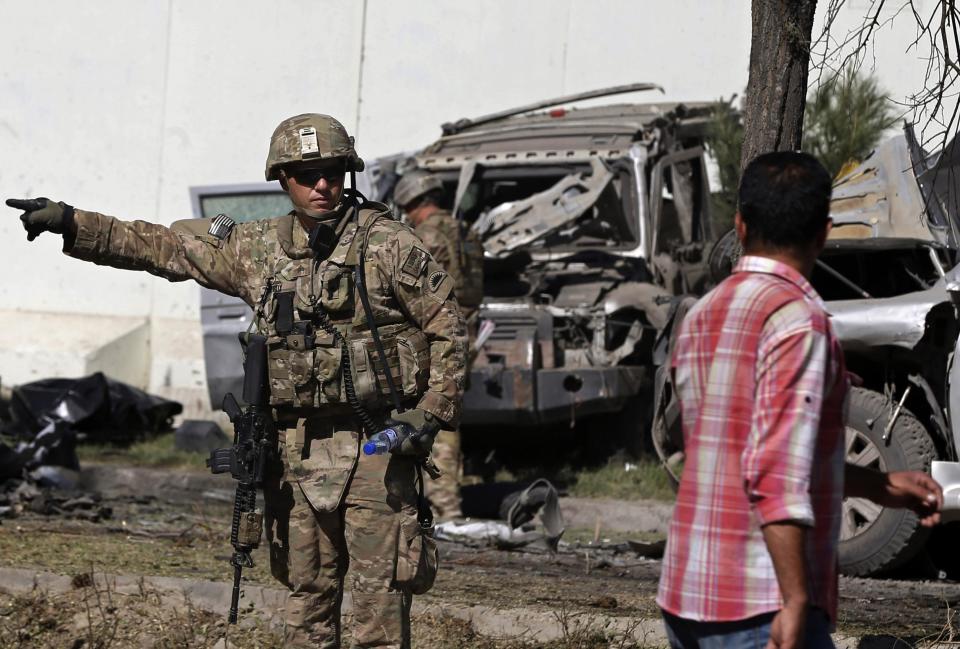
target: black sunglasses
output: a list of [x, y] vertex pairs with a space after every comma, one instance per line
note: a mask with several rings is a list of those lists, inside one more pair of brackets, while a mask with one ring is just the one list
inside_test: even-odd
[[295, 179], [298, 184], [306, 186], [311, 186], [316, 184], [320, 179], [333, 180], [342, 178], [345, 174], [345, 169], [344, 165], [330, 165], [322, 167], [293, 167], [285, 169], [286, 175]]

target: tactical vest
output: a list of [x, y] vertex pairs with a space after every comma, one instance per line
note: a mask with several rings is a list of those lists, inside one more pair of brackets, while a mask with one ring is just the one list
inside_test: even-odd
[[[354, 271], [358, 264], [362, 242], [373, 223], [384, 216], [385, 206], [368, 202], [359, 212], [360, 237], [356, 223], [349, 223], [328, 259], [317, 260], [309, 249], [295, 247], [291, 238], [293, 224], [281, 222], [276, 262], [261, 301], [257, 326], [267, 338], [271, 405], [299, 407], [348, 406], [342, 362], [342, 347], [336, 341], [331, 329], [338, 330], [346, 342], [350, 364], [350, 375], [357, 397], [372, 411], [392, 408], [389, 389], [357, 292]], [[398, 307], [386, 314], [374, 312], [374, 317], [395, 385], [405, 401], [417, 400], [427, 389], [430, 367], [429, 344], [425, 334], [415, 325], [405, 319]], [[373, 277], [378, 273], [366, 273], [367, 293], [392, 291]], [[331, 408], [331, 414], [339, 413], [340, 408]], [[291, 221], [294, 216], [280, 217]], [[370, 258], [365, 263], [370, 268]]]
[[446, 269], [455, 282], [454, 291], [460, 306], [468, 310], [474, 309], [480, 305], [483, 299], [483, 248], [479, 235], [470, 228], [468, 224], [446, 211], [442, 211], [428, 218], [420, 227], [429, 228], [436, 228], [442, 233], [447, 249], [447, 258], [451, 261]]

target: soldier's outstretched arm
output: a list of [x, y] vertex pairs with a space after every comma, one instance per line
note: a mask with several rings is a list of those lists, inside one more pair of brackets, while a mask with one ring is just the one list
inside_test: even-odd
[[391, 281], [394, 292], [402, 307], [428, 337], [431, 359], [429, 386], [417, 407], [433, 415], [451, 427], [456, 427], [459, 421], [461, 401], [465, 378], [466, 350], [466, 328], [453, 292], [454, 282], [447, 272], [431, 257], [422, 241], [407, 229], [398, 232], [390, 245], [388, 267], [392, 274]]
[[110, 216], [78, 209], [44, 198], [31, 199], [7, 199], [6, 205], [25, 211], [20, 217], [30, 242], [44, 231], [62, 234], [64, 239], [63, 251], [70, 256], [121, 269], [142, 270], [172, 281], [196, 280], [202, 285], [233, 295], [239, 295], [242, 278], [236, 261], [240, 253], [239, 237], [233, 232], [226, 240], [178, 233], [164, 226], [143, 221], [123, 221]]

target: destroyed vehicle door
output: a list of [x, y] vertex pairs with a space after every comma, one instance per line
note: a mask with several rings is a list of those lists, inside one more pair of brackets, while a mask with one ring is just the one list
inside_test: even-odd
[[650, 192], [650, 229], [651, 235], [649, 257], [657, 277], [664, 287], [675, 294], [702, 293], [706, 277], [705, 247], [713, 236], [710, 216], [709, 187], [702, 147], [696, 147], [667, 155], [657, 161], [651, 173]]
[[[241, 395], [243, 377], [242, 356], [237, 334], [246, 330], [252, 319], [252, 310], [239, 298], [201, 287], [200, 291], [201, 319], [207, 385], [212, 409], [220, 409], [225, 394], [231, 392], [237, 396]], [[238, 223], [278, 216], [290, 212], [292, 205], [277, 183], [258, 183], [253, 184], [194, 187], [190, 189], [194, 218], [212, 218], [223, 212]]]

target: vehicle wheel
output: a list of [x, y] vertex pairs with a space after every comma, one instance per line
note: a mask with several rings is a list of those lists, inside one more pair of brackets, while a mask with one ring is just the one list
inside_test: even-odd
[[[882, 471], [915, 470], [929, 471], [931, 462], [935, 457], [934, 445], [924, 426], [906, 409], [901, 409], [887, 442], [882, 441], [883, 434], [895, 406], [881, 394], [860, 388], [852, 388], [846, 430], [846, 462]], [[883, 508], [863, 498], [846, 498], [843, 502], [839, 555], [840, 571], [847, 575], [866, 576], [893, 569], [915, 556], [926, 542], [930, 530], [920, 526], [917, 516], [908, 510]]]
[[731, 229], [718, 239], [713, 245], [707, 256], [707, 265], [709, 278], [714, 285], [719, 283], [731, 274], [734, 267], [744, 251], [735, 230]]

